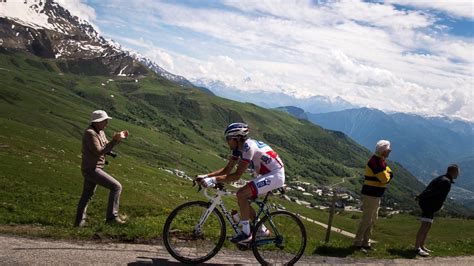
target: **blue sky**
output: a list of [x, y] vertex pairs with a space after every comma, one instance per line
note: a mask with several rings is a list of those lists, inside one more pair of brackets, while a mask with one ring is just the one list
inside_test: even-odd
[[208, 82], [219, 81], [228, 86], [229, 90], [282, 92], [300, 98], [321, 95], [333, 98], [340, 97], [354, 104], [385, 110], [458, 117], [473, 121], [474, 17], [474, 7], [472, 1], [420, 1], [400, 0], [374, 1], [323, 1], [289, 0], [254, 1], [246, 0], [199, 1], [103, 0], [57, 0], [74, 14], [91, 21], [105, 37], [113, 39], [126, 47], [137, 51], [153, 60], [172, 73], [182, 75], [192, 81]]

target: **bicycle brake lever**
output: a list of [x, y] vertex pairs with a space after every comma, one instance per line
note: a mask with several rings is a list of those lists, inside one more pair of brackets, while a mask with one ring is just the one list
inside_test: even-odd
[[196, 192], [200, 192], [202, 189], [202, 188], [201, 184], [197, 182], [197, 178], [193, 180], [193, 184], [192, 187], [196, 186], [197, 183], [198, 187], [198, 191]]

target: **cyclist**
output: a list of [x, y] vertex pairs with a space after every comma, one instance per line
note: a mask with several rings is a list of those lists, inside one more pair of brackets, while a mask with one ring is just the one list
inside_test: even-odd
[[[254, 199], [258, 196], [283, 186], [285, 181], [284, 165], [276, 152], [269, 146], [263, 142], [252, 139], [248, 136], [249, 130], [248, 125], [244, 123], [231, 123], [225, 130], [224, 135], [228, 145], [232, 151], [232, 155], [225, 167], [211, 173], [196, 176], [202, 185], [206, 187], [214, 186], [216, 183], [233, 182], [239, 180], [248, 167], [252, 172], [254, 179], [241, 188], [237, 192], [237, 198], [240, 210], [241, 216], [242, 233], [230, 239], [234, 243], [244, 243], [252, 240], [249, 218], [255, 219], [256, 215], [255, 211], [250, 205], [249, 199]], [[263, 226], [258, 231], [258, 235], [269, 235], [270, 231]], [[232, 174], [232, 170], [236, 164], [237, 168]]]

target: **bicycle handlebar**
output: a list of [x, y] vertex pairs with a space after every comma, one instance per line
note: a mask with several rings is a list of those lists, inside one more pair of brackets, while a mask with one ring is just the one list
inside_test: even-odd
[[[232, 195], [236, 193], [232, 192], [229, 192], [225, 190], [224, 183], [217, 183], [216, 185], [211, 188], [213, 188], [219, 191], [222, 191], [222, 194], [227, 195]], [[198, 187], [197, 193], [198, 192], [200, 192], [203, 188], [199, 179], [203, 179], [201, 178], [197, 178], [193, 179], [193, 187], [197, 185]], [[211, 201], [213, 197], [212, 197], [207, 194], [207, 189], [210, 187], [204, 187], [204, 189], [203, 193], [207, 199], [208, 197]], [[284, 187], [279, 187], [281, 188], [275, 189], [279, 191], [281, 195], [284, 195], [286, 192]], [[274, 193], [271, 191], [265, 195], [265, 198], [263, 202], [266, 202], [269, 195], [273, 195]]]
[[[197, 185], [198, 185], [198, 192], [201, 191], [203, 186], [202, 186], [200, 181], [203, 179], [202, 178], [196, 178], [191, 181], [193, 181], [193, 185], [192, 185], [193, 187]], [[225, 190], [224, 183], [219, 183], [215, 184], [212, 188], [214, 188], [218, 190]], [[208, 187], [204, 188], [207, 189], [207, 188]], [[198, 180], [200, 179], [201, 179], [201, 180]]]

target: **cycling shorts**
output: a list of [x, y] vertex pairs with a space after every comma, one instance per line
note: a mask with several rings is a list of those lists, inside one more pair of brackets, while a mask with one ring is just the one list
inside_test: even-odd
[[266, 193], [284, 186], [285, 181], [285, 177], [284, 168], [276, 169], [266, 174], [258, 176], [247, 184], [252, 191], [252, 197], [256, 199], [258, 195], [266, 194]]

